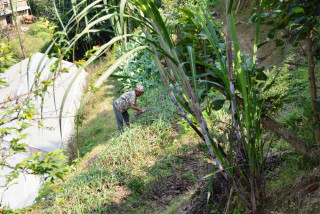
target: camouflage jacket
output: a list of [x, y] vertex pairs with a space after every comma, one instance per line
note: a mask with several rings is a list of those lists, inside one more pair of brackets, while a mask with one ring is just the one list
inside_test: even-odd
[[129, 109], [131, 104], [135, 104], [136, 102], [136, 98], [135, 91], [130, 91], [123, 94], [117, 99], [114, 102], [116, 108], [122, 113], [128, 110]]

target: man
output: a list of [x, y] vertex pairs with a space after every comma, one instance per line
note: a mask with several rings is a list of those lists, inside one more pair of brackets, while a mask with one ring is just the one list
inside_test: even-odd
[[114, 111], [116, 116], [118, 127], [119, 132], [123, 132], [123, 120], [125, 121], [127, 126], [129, 127], [129, 115], [127, 111], [130, 107], [131, 108], [140, 112], [143, 113], [146, 111], [138, 107], [136, 99], [144, 93], [143, 89], [144, 89], [142, 85], [137, 85], [134, 91], [127, 92], [123, 94], [117, 99], [114, 101], [113, 106]]

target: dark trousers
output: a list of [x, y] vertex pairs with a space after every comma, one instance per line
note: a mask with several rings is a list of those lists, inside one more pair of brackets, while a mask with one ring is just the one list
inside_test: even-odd
[[124, 122], [129, 123], [129, 115], [127, 111], [126, 111], [122, 113], [118, 110], [114, 104], [113, 103], [113, 107], [115, 114], [118, 126], [119, 133], [120, 132], [124, 131], [123, 130], [123, 121], [126, 121]]

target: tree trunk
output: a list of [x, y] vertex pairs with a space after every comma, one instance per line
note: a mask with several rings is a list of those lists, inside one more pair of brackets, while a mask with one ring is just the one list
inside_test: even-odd
[[319, 155], [318, 151], [309, 149], [306, 142], [298, 136], [293, 133], [289, 130], [276, 121], [267, 116], [261, 116], [261, 124], [266, 128], [280, 136], [282, 138], [300, 152], [308, 157], [314, 161], [319, 161]]
[[307, 40], [307, 48], [306, 52], [308, 63], [308, 70], [310, 89], [311, 101], [312, 105], [313, 117], [312, 115], [313, 122], [315, 126], [315, 136], [318, 147], [319, 151], [320, 149], [320, 132], [319, 119], [319, 115], [317, 111], [316, 105], [314, 102], [317, 98], [317, 91], [315, 77], [314, 73], [315, 67], [314, 58], [313, 60], [314, 54], [312, 48], [312, 38], [313, 30], [312, 30], [308, 33]]

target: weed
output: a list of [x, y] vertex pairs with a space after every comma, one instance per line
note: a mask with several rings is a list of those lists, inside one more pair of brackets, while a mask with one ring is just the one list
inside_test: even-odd
[[190, 170], [186, 172], [181, 174], [181, 178], [187, 178], [193, 181], [196, 181], [197, 180], [192, 170]]
[[275, 143], [273, 148], [272, 149], [273, 152], [277, 152], [286, 151], [290, 148], [291, 148], [289, 144], [283, 140], [281, 139], [276, 143]]
[[143, 179], [139, 178], [135, 178], [131, 180], [128, 184], [128, 186], [134, 194], [142, 194], [145, 185]]
[[279, 191], [284, 188], [291, 185], [297, 177], [304, 174], [307, 170], [311, 170], [315, 169], [315, 163], [314, 163], [307, 158], [301, 155], [301, 154], [294, 153], [290, 152], [292, 153], [285, 153], [285, 154], [281, 156], [286, 159], [284, 163], [272, 173], [275, 174], [279, 173], [278, 177], [274, 178], [267, 183], [269, 191]]

